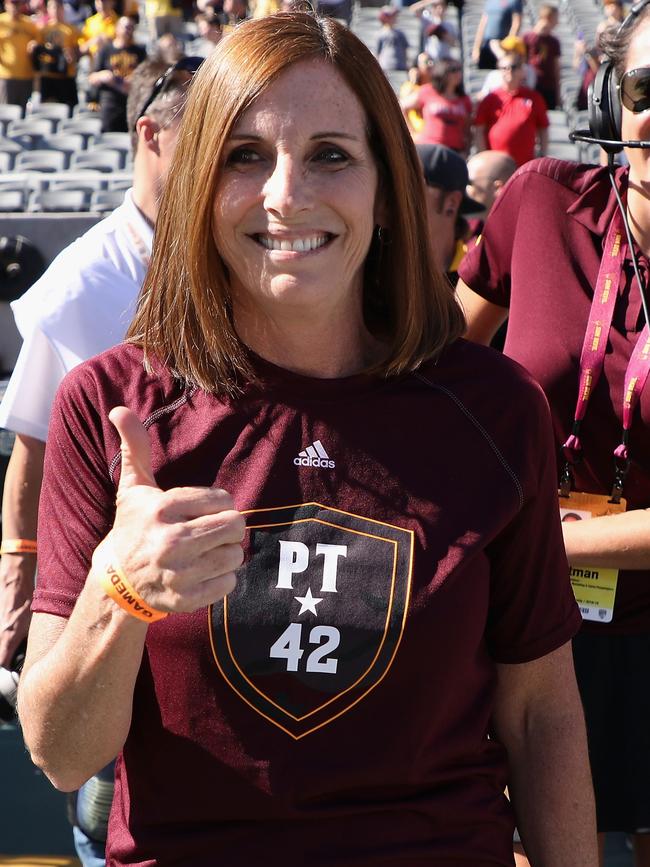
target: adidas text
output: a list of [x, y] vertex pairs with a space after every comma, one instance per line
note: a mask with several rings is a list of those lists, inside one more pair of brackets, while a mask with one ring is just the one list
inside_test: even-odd
[[307, 456], [294, 458], [294, 464], [298, 466], [304, 466], [326, 468], [335, 468], [335, 463], [333, 460], [318, 458], [320, 457], [312, 457]]

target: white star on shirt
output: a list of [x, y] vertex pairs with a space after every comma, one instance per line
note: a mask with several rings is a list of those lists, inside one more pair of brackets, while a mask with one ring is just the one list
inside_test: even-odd
[[322, 601], [322, 598], [316, 598], [312, 596], [311, 589], [308, 588], [306, 595], [301, 597], [295, 596], [295, 600], [299, 602], [301, 606], [298, 616], [299, 616], [308, 611], [317, 616], [316, 606]]

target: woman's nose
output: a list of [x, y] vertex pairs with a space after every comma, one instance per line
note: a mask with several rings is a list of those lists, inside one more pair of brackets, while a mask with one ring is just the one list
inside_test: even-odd
[[272, 212], [280, 216], [287, 217], [309, 208], [311, 198], [309, 188], [309, 181], [303, 166], [299, 161], [289, 155], [278, 155], [275, 165], [264, 186], [264, 205], [267, 211]]

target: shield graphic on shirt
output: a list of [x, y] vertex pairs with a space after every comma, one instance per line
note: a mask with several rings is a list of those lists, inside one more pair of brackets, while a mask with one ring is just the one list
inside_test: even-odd
[[210, 629], [214, 656], [221, 674], [241, 699], [267, 720], [297, 740], [331, 722], [359, 703], [386, 676], [396, 655], [404, 629], [410, 592], [413, 549], [413, 531], [314, 503], [247, 511], [246, 561], [239, 571], [237, 587], [224, 601], [210, 608]]

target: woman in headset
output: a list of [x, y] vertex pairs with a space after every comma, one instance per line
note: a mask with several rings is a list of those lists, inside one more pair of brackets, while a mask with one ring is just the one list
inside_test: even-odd
[[630, 169], [598, 168], [545, 159], [526, 164], [513, 178], [492, 211], [480, 241], [463, 262], [458, 292], [468, 318], [468, 336], [486, 344], [509, 314], [505, 352], [528, 368], [543, 386], [553, 413], [561, 512], [574, 512], [591, 520], [567, 521], [562, 526], [576, 596], [583, 614], [583, 628], [574, 643], [574, 655], [587, 721], [600, 831], [624, 831], [634, 835], [637, 865], [650, 866], [650, 688], [650, 430], [650, 388], [645, 387], [650, 365], [646, 302], [650, 248], [650, 151], [633, 144], [650, 140], [650, 3], [639, 3], [617, 33], [610, 35], [606, 47], [610, 60], [601, 69], [594, 87], [590, 136], [609, 141], [608, 150], [619, 151], [623, 139]]

